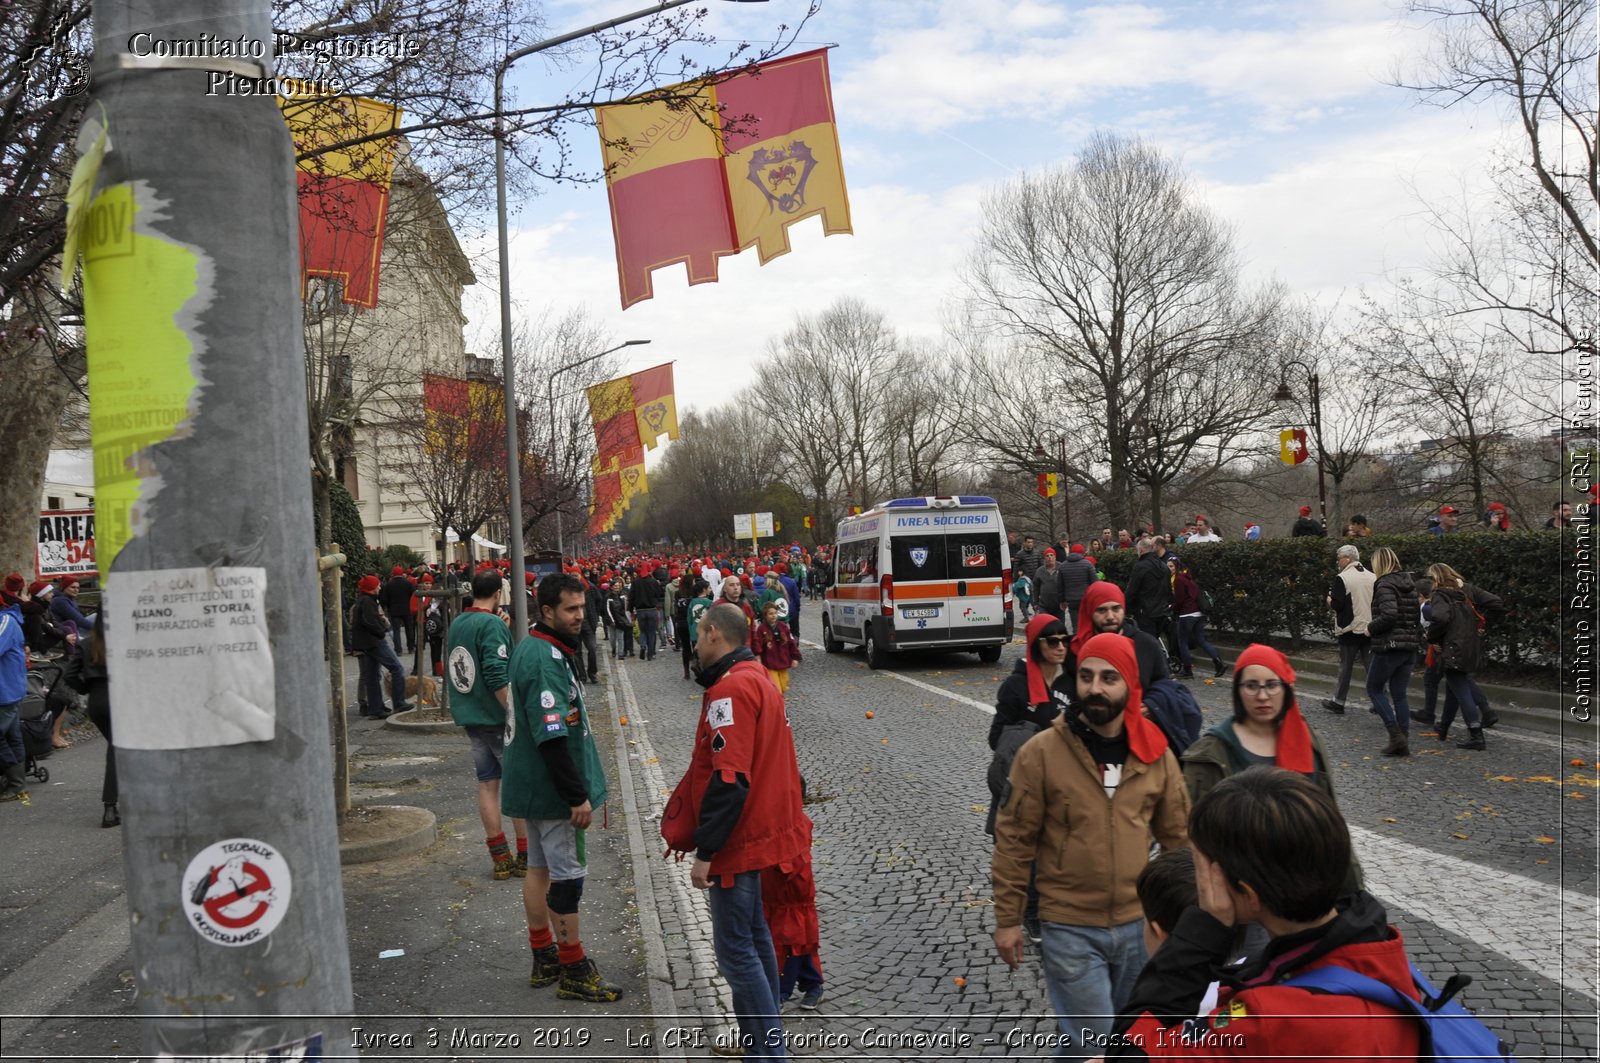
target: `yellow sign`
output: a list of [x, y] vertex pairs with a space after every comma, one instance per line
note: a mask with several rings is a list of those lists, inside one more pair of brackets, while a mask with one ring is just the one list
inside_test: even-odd
[[155, 445], [186, 434], [199, 387], [192, 364], [197, 348], [190, 331], [212, 300], [209, 272], [196, 250], [158, 236], [151, 223], [160, 219], [150, 193], [122, 183], [105, 189], [90, 205], [84, 223], [84, 314], [91, 401], [90, 416], [96, 488], [97, 556], [101, 573], [109, 572], [119, 552], [139, 529], [146, 507], [161, 484], [149, 452]]

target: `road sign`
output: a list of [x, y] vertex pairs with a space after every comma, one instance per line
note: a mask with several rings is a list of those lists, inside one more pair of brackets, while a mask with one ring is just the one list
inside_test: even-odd
[[774, 532], [774, 521], [772, 512], [749, 514], [738, 514], [734, 515], [735, 537], [741, 539], [772, 536]]

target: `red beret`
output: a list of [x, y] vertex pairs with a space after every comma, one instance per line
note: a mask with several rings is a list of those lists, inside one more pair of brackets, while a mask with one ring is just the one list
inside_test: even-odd
[[1299, 515], [1305, 517], [1309, 516], [1311, 513], [1311, 507], [1307, 505], [1304, 505], [1299, 508]]
[[404, 570], [402, 566], [396, 564], [392, 569], [391, 576], [399, 576], [404, 574]]

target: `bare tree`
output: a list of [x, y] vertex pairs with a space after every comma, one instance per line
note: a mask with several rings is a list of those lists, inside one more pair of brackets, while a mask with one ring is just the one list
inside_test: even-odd
[[780, 340], [770, 340], [765, 358], [757, 365], [757, 379], [750, 397], [753, 404], [784, 435], [787, 445], [783, 454], [784, 470], [795, 483], [804, 486], [812, 515], [819, 527], [831, 527], [839, 512], [834, 506], [844, 462], [830, 397], [836, 372], [828, 359], [805, 347], [810, 333], [796, 325]]
[[1449, 289], [1438, 293], [1441, 312], [1465, 312], [1480, 318], [1523, 354], [1519, 393], [1557, 417], [1564, 358], [1578, 350], [1594, 351], [1597, 308], [1600, 304], [1600, 236], [1595, 227], [1600, 194], [1600, 131], [1598, 127], [1596, 14], [1593, 0], [1412, 0], [1408, 9], [1432, 20], [1433, 45], [1417, 71], [1398, 74], [1395, 83], [1444, 108], [1475, 101], [1494, 104], [1510, 122], [1518, 143], [1493, 159], [1496, 199], [1487, 217], [1470, 206], [1430, 201], [1428, 210], [1447, 247], [1436, 272]]
[[1393, 304], [1386, 307], [1368, 299], [1362, 311], [1364, 328], [1360, 342], [1371, 374], [1382, 385], [1383, 422], [1408, 433], [1417, 428], [1425, 434], [1433, 460], [1413, 466], [1432, 505], [1469, 495], [1476, 514], [1485, 512], [1494, 475], [1518, 431], [1529, 423], [1527, 408], [1518, 401], [1512, 384], [1514, 360], [1502, 336], [1493, 331], [1476, 329], [1465, 319], [1434, 315], [1435, 295], [1401, 287]]
[[964, 456], [962, 427], [966, 420], [964, 394], [969, 377], [947, 351], [935, 347], [915, 348], [903, 345], [894, 358], [881, 398], [883, 421], [882, 433], [889, 471], [888, 494], [918, 496], [941, 493], [941, 484], [948, 484]]
[[407, 494], [420, 500], [438, 532], [453, 531], [462, 543], [468, 542], [493, 515], [505, 513], [507, 495], [504, 468], [506, 453], [504, 390], [500, 380], [493, 378], [470, 380], [448, 378], [430, 382], [433, 386], [426, 408], [392, 426], [407, 442], [390, 473], [403, 480]]
[[[1205, 383], [1238, 350], [1251, 348], [1270, 317], [1276, 300], [1270, 295], [1248, 296], [1241, 291], [1231, 234], [1213, 216], [1192, 201], [1178, 166], [1144, 144], [1104, 133], [1092, 137], [1073, 167], [1027, 176], [993, 193], [985, 202], [983, 225], [967, 278], [974, 308], [982, 322], [1010, 340], [1025, 356], [1051, 361], [1056, 378], [1050, 391], [1071, 423], [1069, 439], [1083, 439], [1092, 425], [1104, 443], [1100, 461], [1084, 464], [1069, 446], [1068, 478], [1101, 501], [1121, 525], [1131, 522], [1134, 490], [1141, 480], [1174, 475], [1137, 466], [1137, 454], [1149, 454], [1151, 430], [1200, 412], [1168, 409], [1163, 394], [1180, 389], [1207, 391]], [[1250, 425], [1228, 421], [1201, 427], [1195, 444], [1226, 445]]]

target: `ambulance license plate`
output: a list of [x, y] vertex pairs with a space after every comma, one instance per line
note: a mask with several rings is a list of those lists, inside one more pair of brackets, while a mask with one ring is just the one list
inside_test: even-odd
[[903, 607], [902, 612], [903, 617], [910, 619], [929, 618], [936, 618], [939, 614], [939, 606], [932, 606], [930, 607]]

